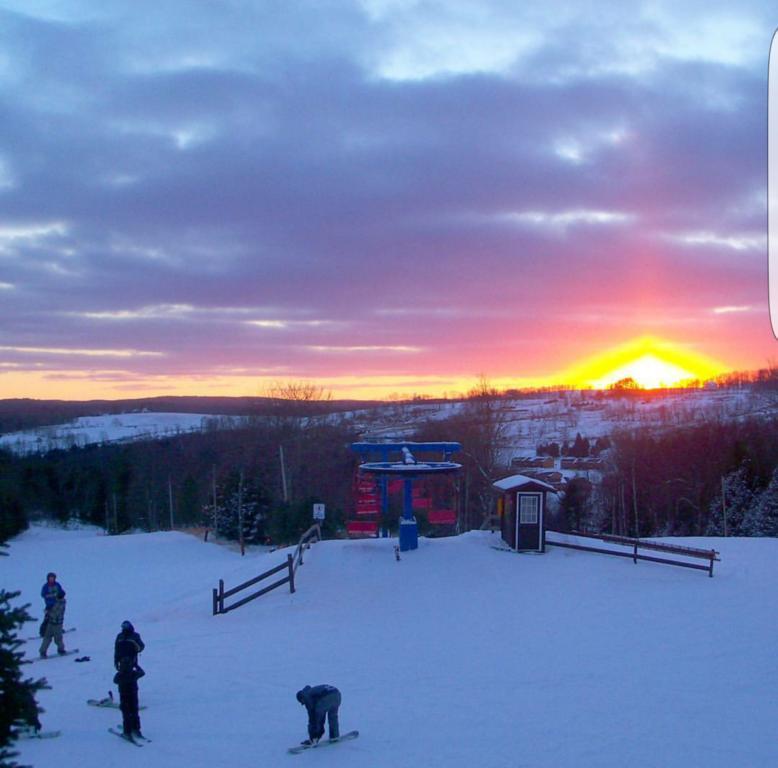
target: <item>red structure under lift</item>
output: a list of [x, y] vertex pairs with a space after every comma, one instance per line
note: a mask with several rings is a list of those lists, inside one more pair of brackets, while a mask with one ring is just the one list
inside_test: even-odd
[[[401, 520], [401, 548], [415, 548], [416, 536], [415, 512], [421, 512], [430, 524], [438, 526], [455, 526], [457, 521], [457, 514], [452, 501], [451, 477], [457, 475], [462, 466], [448, 460], [451, 453], [461, 450], [460, 443], [426, 443], [405, 442], [401, 443], [354, 443], [352, 448], [368, 459], [378, 455], [383, 461], [365, 461], [358, 466], [354, 482], [355, 515], [345, 526], [351, 537], [378, 536], [382, 515], [388, 514], [390, 497], [397, 495], [403, 499], [403, 512]], [[417, 458], [421, 453], [443, 453], [443, 461], [430, 461]], [[411, 525], [414, 531], [409, 534]]]

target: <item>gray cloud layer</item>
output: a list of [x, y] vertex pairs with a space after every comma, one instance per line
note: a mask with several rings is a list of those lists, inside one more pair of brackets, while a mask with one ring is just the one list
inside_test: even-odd
[[[0, 362], [73, 368], [73, 358], [32, 349], [146, 350], [161, 353], [121, 363], [128, 371], [178, 373], [249, 366], [311, 377], [336, 371], [430, 373], [443, 369], [471, 374], [519, 353], [530, 368], [548, 365], [541, 340], [578, 334], [589, 350], [597, 337], [646, 332], [646, 318], [687, 317], [681, 335], [702, 344], [711, 335], [733, 348], [742, 329], [731, 315], [709, 316], [715, 305], [763, 305], [765, 294], [765, 169], [766, 60], [772, 30], [762, 5], [678, 4], [627, 13], [607, 5], [585, 14], [561, 6], [553, 24], [535, 5], [516, 12], [512, 3], [375, 2], [359, 3], [103, 3], [9, 3], [0, 21]], [[423, 348], [424, 355], [388, 350], [383, 356], [365, 347]], [[334, 347], [356, 348], [346, 357], [327, 353]]]

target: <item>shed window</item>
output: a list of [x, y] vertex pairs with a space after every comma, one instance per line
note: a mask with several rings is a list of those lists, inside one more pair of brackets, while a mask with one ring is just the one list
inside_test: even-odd
[[519, 520], [520, 524], [537, 524], [539, 515], [539, 500], [538, 496], [532, 495], [521, 495], [519, 498]]

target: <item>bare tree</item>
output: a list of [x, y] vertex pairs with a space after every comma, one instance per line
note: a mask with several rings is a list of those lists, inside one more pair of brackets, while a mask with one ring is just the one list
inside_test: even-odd
[[269, 400], [269, 422], [271, 426], [287, 428], [299, 427], [303, 425], [303, 419], [320, 414], [326, 410], [326, 404], [330, 402], [332, 398], [331, 393], [313, 382], [303, 381], [292, 381], [270, 383], [261, 395]]

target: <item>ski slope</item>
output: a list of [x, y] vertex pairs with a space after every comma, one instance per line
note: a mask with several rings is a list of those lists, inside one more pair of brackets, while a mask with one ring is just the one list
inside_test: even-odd
[[[53, 688], [41, 694], [43, 728], [63, 730], [60, 739], [19, 742], [22, 763], [44, 768], [124, 768], [233, 768], [310, 765], [344, 768], [521, 768], [766, 767], [778, 764], [778, 658], [775, 648], [778, 615], [773, 592], [778, 581], [778, 540], [705, 539], [723, 553], [713, 579], [694, 571], [557, 548], [538, 556], [497, 551], [498, 535], [480, 531], [451, 539], [421, 540], [419, 550], [394, 558], [392, 540], [330, 541], [314, 544], [297, 576], [298, 592], [292, 596], [283, 587], [230, 614], [211, 617], [211, 589], [222, 576], [228, 588], [284, 560], [285, 552], [252, 552], [242, 558], [231, 549], [176, 532], [107, 537], [97, 530], [35, 527], [11, 541], [10, 557], [0, 558], [0, 577], [6, 588], [21, 589], [35, 616], [41, 616], [40, 588], [48, 570], [55, 570], [68, 595], [66, 643], [92, 658], [88, 664], [57, 658], [27, 667], [28, 674], [45, 675]], [[123, 619], [131, 619], [147, 644], [140, 661], [148, 674], [139, 683], [143, 732], [154, 740], [141, 750], [106, 733], [121, 720], [119, 711], [88, 708], [86, 698], [104, 696], [111, 686], [113, 640]], [[294, 697], [300, 686], [328, 682], [342, 690], [341, 728], [361, 730], [359, 740], [291, 756], [286, 750], [306, 736], [305, 713]]]
[[[188, 432], [204, 431], [214, 417], [201, 414], [179, 413], [135, 412], [129, 413], [79, 417], [70, 422], [0, 435], [0, 449], [7, 450], [18, 455], [43, 454], [55, 449], [66, 450], [71, 448], [103, 443], [158, 439], [175, 436]], [[222, 424], [233, 422], [237, 424], [239, 420], [228, 417], [218, 417]]]

